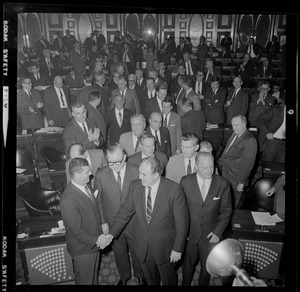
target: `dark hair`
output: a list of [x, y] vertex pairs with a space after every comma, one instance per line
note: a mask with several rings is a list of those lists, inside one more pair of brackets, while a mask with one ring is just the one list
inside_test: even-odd
[[101, 98], [101, 94], [100, 91], [94, 91], [90, 92], [88, 97], [89, 99], [89, 101], [93, 101], [97, 99]]
[[159, 173], [159, 175], [161, 175], [164, 169], [163, 162], [162, 164], [161, 160], [154, 156], [150, 156], [142, 159], [141, 163], [145, 162], [149, 163], [151, 167], [152, 173]]
[[70, 161], [69, 168], [69, 172], [71, 177], [73, 177], [75, 173], [81, 173], [83, 169], [83, 167], [88, 166], [89, 166], [88, 162], [87, 160], [83, 158], [77, 157], [78, 158], [74, 158]]
[[184, 141], [191, 141], [191, 140], [195, 141], [195, 145], [198, 144], [199, 144], [200, 139], [198, 135], [193, 132], [189, 132], [185, 133], [184, 135], [182, 135], [181, 139]]
[[181, 101], [182, 105], [186, 105], [185, 106], [194, 108], [194, 105], [192, 100], [188, 98], [183, 98]]
[[80, 143], [75, 143], [71, 144], [68, 150], [68, 153], [70, 157], [71, 149], [75, 146], [79, 146], [78, 149], [78, 153], [79, 155], [83, 155], [86, 151], [86, 150], [85, 146]]
[[115, 142], [115, 143], [108, 145], [105, 151], [106, 157], [108, 152], [110, 153], [114, 153], [118, 150], [121, 150], [125, 156], [126, 152], [124, 148], [119, 142]]
[[173, 108], [174, 106], [174, 101], [172, 97], [171, 96], [167, 96], [163, 101], [163, 103], [170, 103]]

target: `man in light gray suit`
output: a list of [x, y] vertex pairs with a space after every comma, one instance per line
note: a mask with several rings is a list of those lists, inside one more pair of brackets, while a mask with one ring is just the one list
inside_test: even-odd
[[128, 156], [129, 156], [138, 152], [141, 151], [141, 147], [139, 142], [139, 138], [142, 133], [143, 133], [146, 126], [146, 122], [145, 117], [141, 114], [136, 114], [132, 116], [131, 116], [130, 120], [132, 131], [121, 134], [119, 141], [120, 144], [122, 145], [126, 152]]
[[188, 132], [181, 137], [181, 147], [182, 153], [171, 156], [168, 162], [166, 169], [166, 178], [170, 179], [178, 183], [179, 183], [182, 177], [189, 174], [196, 172], [196, 162], [195, 160], [197, 152], [199, 148], [199, 138], [196, 134], [192, 132]]
[[182, 134], [181, 123], [181, 119], [180, 115], [172, 111], [174, 107], [174, 102], [172, 97], [166, 97], [162, 104], [163, 120], [163, 127], [167, 127], [169, 131], [171, 140], [171, 149], [172, 155], [181, 153], [181, 138]]

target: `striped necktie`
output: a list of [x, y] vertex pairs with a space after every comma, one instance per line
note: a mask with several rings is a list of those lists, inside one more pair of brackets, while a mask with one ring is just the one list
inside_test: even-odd
[[147, 203], [146, 216], [148, 224], [150, 224], [150, 223], [152, 216], [152, 206], [151, 191], [151, 187], [148, 187]]

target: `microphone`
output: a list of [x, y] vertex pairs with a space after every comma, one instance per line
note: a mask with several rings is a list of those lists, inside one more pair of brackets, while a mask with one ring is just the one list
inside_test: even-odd
[[244, 254], [243, 248], [241, 243], [237, 240], [231, 238], [222, 241], [215, 246], [213, 248], [209, 254], [206, 263], [206, 268], [209, 274], [213, 276], [218, 276], [225, 277], [233, 275], [239, 279], [247, 286], [254, 286], [253, 281], [245, 270], [241, 268], [243, 260]]

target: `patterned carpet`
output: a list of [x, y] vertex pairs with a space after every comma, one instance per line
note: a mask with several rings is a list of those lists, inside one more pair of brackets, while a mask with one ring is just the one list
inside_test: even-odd
[[[116, 266], [114, 257], [113, 253], [110, 249], [107, 253], [103, 254], [101, 259], [100, 274], [99, 279], [100, 285], [116, 285], [120, 278], [119, 279], [119, 274]], [[224, 284], [224, 279], [213, 277], [211, 277], [210, 286], [220, 286]], [[192, 286], [197, 286], [197, 283], [199, 275], [200, 269], [200, 265], [198, 264], [196, 268], [195, 274], [192, 282]], [[177, 271], [178, 275], [178, 285], [181, 286], [182, 280], [182, 266], [179, 266]], [[127, 284], [128, 285], [138, 285], [138, 283], [134, 275], [131, 279]], [[132, 270], [132, 275], [133, 275], [133, 271]]]

